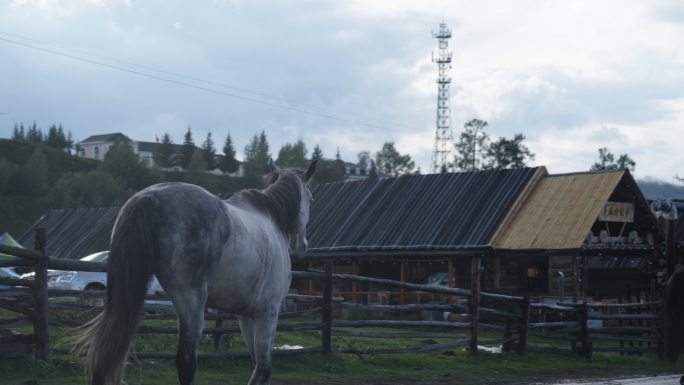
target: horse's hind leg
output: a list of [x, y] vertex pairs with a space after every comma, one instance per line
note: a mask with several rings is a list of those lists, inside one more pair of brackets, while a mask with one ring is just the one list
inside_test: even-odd
[[240, 327], [241, 333], [245, 342], [246, 347], [250, 355], [253, 364], [256, 364], [256, 359], [254, 353], [255, 349], [254, 344], [254, 322], [251, 317], [243, 316], [238, 316], [239, 325]]
[[261, 385], [268, 384], [271, 376], [272, 364], [272, 352], [278, 317], [278, 311], [274, 310], [266, 314], [262, 314], [253, 318], [253, 341], [254, 351], [251, 355], [254, 357], [255, 367], [249, 385]]
[[206, 293], [197, 293], [201, 290], [189, 290], [182, 293], [181, 297], [174, 301], [178, 317], [179, 330], [177, 355], [175, 361], [180, 385], [192, 385], [197, 363], [196, 356], [196, 352], [202, 335], [204, 320], [204, 310], [206, 299]]

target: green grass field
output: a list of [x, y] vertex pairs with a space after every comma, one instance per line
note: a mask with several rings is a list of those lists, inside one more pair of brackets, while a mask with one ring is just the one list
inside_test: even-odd
[[[523, 356], [515, 353], [497, 354], [481, 352], [473, 356], [461, 347], [424, 353], [365, 355], [334, 353], [328, 356], [317, 353], [274, 357], [272, 384], [356, 384], [360, 385], [381, 384], [425, 384], [496, 384], [521, 383], [562, 378], [608, 376], [641, 373], [668, 373], [684, 371], [684, 365], [670, 367], [655, 355], [595, 354], [590, 362], [575, 354], [545, 353], [530, 352]], [[87, 383], [80, 360], [71, 356], [54, 354], [50, 363], [26, 359], [3, 359], [0, 363], [0, 384], [25, 385], [59, 385]], [[252, 367], [249, 358], [202, 358], [199, 363], [196, 385], [246, 384], [251, 373]], [[126, 382], [130, 385], [156, 385], [177, 383], [175, 368], [172, 360], [146, 359], [133, 359], [127, 369]], [[446, 338], [424, 339], [376, 339], [335, 336], [333, 340], [333, 348], [352, 347], [364, 349], [401, 347], [446, 342]], [[139, 335], [134, 342], [136, 352], [175, 351], [176, 334], [159, 335]], [[320, 333], [316, 331], [278, 332], [275, 345], [301, 345], [305, 347], [320, 347]], [[244, 343], [239, 333], [223, 338], [219, 351], [236, 352], [244, 351]], [[68, 348], [63, 339], [69, 334], [61, 328], [51, 328], [54, 348]], [[205, 336], [200, 347], [201, 352], [214, 352], [212, 336]], [[143, 322], [159, 326], [175, 326], [175, 320]], [[480, 339], [496, 339], [499, 335], [484, 333]], [[399, 330], [374, 328], [365, 330], [395, 332]], [[231, 326], [235, 323], [227, 320], [223, 326]], [[213, 322], [208, 321], [206, 326], [213, 326]]]

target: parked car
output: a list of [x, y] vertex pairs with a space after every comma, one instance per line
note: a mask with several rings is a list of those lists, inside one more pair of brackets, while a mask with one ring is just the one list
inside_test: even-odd
[[427, 285], [441, 286], [448, 287], [448, 272], [437, 272], [428, 276], [428, 277], [425, 283]]
[[[21, 279], [22, 277], [11, 269], [10, 268], [2, 267], [4, 268], [0, 268], [0, 277], [7, 278]], [[1, 284], [0, 283], [0, 288], [6, 288], [10, 287], [9, 285]]]
[[[48, 272], [48, 288], [52, 289], [73, 290], [90, 290], [105, 291], [107, 283], [107, 273], [105, 272], [64, 271], [60, 270], [52, 270]], [[106, 262], [109, 255], [109, 251], [102, 251], [87, 256], [80, 259], [81, 261], [98, 262]], [[159, 282], [154, 275], [148, 287], [148, 294], [155, 295], [160, 295], [165, 293]], [[151, 300], [146, 303], [151, 304], [169, 305], [170, 301], [153, 301]]]

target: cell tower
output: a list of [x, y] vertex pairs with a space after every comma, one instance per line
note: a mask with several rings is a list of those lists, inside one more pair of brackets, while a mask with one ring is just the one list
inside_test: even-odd
[[432, 166], [432, 173], [438, 173], [449, 168], [449, 164], [452, 159], [453, 136], [451, 129], [451, 123], [449, 99], [451, 78], [449, 74], [451, 67], [452, 52], [448, 50], [448, 41], [451, 37], [451, 31], [444, 21], [441, 22], [438, 32], [432, 32], [433, 37], [439, 40], [439, 52], [436, 58], [433, 51], [432, 61], [438, 64], [438, 76], [437, 80], [438, 88], [435, 143], [434, 148]]

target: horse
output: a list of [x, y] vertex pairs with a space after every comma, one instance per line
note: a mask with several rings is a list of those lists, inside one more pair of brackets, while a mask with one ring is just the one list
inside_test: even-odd
[[249, 385], [268, 384], [271, 376], [271, 358], [280, 306], [289, 289], [291, 278], [291, 257], [302, 258], [307, 249], [306, 230], [312, 196], [307, 184], [317, 168], [314, 160], [306, 170], [280, 168], [271, 161], [272, 172], [265, 177], [266, 188], [239, 191], [224, 201], [198, 186], [184, 183], [162, 183], [151, 186], [133, 195], [122, 207], [117, 217], [111, 237], [104, 310], [84, 327], [75, 341], [75, 351], [85, 354], [87, 371], [92, 385], [121, 385], [132, 339], [140, 319], [147, 287], [154, 273], [170, 298], [177, 312], [178, 344], [175, 361], [180, 385], [189, 385], [193, 383], [197, 363], [196, 352], [203, 330], [205, 306], [210, 306], [236, 315], [254, 368]]
[[677, 362], [682, 345], [684, 334], [684, 268], [680, 268], [673, 273], [667, 281], [663, 303], [664, 333], [664, 356], [669, 362], [673, 364]]

